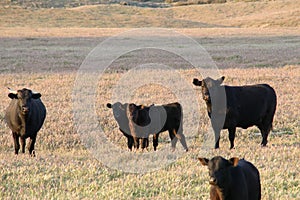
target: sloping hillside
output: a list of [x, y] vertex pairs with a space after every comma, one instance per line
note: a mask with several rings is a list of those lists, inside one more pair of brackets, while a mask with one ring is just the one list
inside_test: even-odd
[[108, 5], [90, 5], [72, 8], [32, 9], [27, 9], [17, 6], [2, 6], [0, 9], [0, 19], [1, 23], [0, 27], [44, 27], [48, 28], [55, 27], [118, 28], [147, 27], [184, 28], [191, 28], [234, 27], [300, 27], [300, 1], [288, 0], [282, 1], [242, 2], [230, 2], [222, 4], [211, 4], [183, 6], [164, 8], [148, 8], [132, 6], [124, 6], [116, 4]]

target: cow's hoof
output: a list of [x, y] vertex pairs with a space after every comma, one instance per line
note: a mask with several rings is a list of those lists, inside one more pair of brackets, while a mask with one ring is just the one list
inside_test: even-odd
[[35, 151], [33, 150], [30, 154], [31, 157], [35, 157]]

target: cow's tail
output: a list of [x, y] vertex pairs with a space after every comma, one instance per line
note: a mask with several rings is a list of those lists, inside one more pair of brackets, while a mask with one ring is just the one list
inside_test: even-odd
[[174, 129], [173, 128], [173, 133], [177, 139], [178, 138], [180, 141], [181, 139], [181, 135], [177, 133], [178, 132]]

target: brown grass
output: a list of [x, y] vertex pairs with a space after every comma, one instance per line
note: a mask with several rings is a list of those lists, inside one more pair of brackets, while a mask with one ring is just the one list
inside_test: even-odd
[[[89, 6], [70, 9], [42, 9], [34, 10], [17, 7], [0, 7], [0, 35], [1, 39], [0, 80], [1, 92], [0, 103], [0, 199], [7, 199], [140, 199], [209, 199], [208, 173], [206, 168], [199, 165], [197, 156], [211, 157], [215, 155], [221, 155], [227, 158], [234, 156], [244, 157], [256, 165], [261, 174], [262, 199], [300, 199], [299, 159], [300, 145], [300, 95], [299, 81], [300, 77], [300, 68], [297, 54], [299, 31], [299, 1], [285, 0], [284, 1], [234, 2], [219, 5], [187, 6], [172, 8], [157, 9], [119, 6]], [[194, 135], [187, 141], [191, 150], [175, 162], [154, 172], [142, 174], [131, 174], [111, 169], [95, 158], [84, 146], [74, 125], [72, 94], [77, 69], [84, 58], [102, 38], [117, 34], [134, 27], [175, 27], [177, 31], [201, 40], [219, 66], [225, 64], [237, 67], [219, 70], [221, 74], [226, 76], [225, 83], [231, 85], [239, 85], [259, 83], [267, 83], [275, 88], [278, 98], [278, 107], [275, 115], [273, 132], [269, 137], [268, 148], [260, 148], [261, 137], [256, 127], [245, 130], [238, 129], [235, 149], [230, 151], [226, 130], [221, 133], [220, 150], [205, 149], [204, 141], [209, 129], [209, 121], [198, 89], [194, 88], [199, 98], [190, 101], [199, 101], [200, 107], [194, 109], [200, 113], [199, 130], [189, 134], [190, 129], [184, 129], [185, 135]], [[4, 112], [9, 102], [6, 87], [17, 88], [28, 87], [42, 93], [42, 99], [46, 106], [48, 114], [44, 125], [38, 135], [36, 145], [37, 158], [31, 158], [27, 155], [14, 155], [12, 136], [4, 121]], [[101, 119], [100, 124], [111, 142], [115, 144], [122, 150], [126, 150], [126, 141], [119, 131], [110, 110], [105, 105], [110, 99], [113, 86], [127, 72], [123, 69], [106, 73], [99, 82], [97, 93], [96, 112]], [[132, 96], [134, 101], [148, 104], [153, 103], [166, 103], [177, 100], [176, 96], [167, 88], [156, 85], [148, 85], [137, 90]], [[185, 77], [188, 83], [199, 74], [194, 70], [175, 70]], [[159, 150], [170, 145], [168, 134], [163, 132], [159, 145]], [[134, 64], [118, 62], [119, 68]], [[264, 53], [274, 49], [272, 56]], [[134, 156], [144, 154], [138, 151]], [[178, 151], [183, 150], [178, 143]], [[169, 63], [173, 66], [181, 63]], [[245, 65], [252, 68], [240, 68]], [[229, 48], [225, 51], [220, 46]], [[252, 66], [258, 66], [267, 68], [256, 68]]]
[[0, 7], [0, 19], [1, 23], [0, 28], [0, 37], [98, 37], [114, 35], [131, 28], [148, 27], [174, 28], [178, 31], [193, 37], [236, 36], [245, 35], [243, 36], [268, 35], [299, 35], [299, 1], [286, 0], [284, 1], [229, 2], [224, 4], [199, 5], [165, 8], [147, 8], [116, 5], [91, 5], [72, 8], [38, 9], [25, 9], [14, 6]]
[[[278, 108], [275, 116], [273, 134], [270, 134], [268, 148], [258, 147], [261, 139], [257, 128], [251, 128], [246, 130], [238, 129], [236, 141], [236, 150], [228, 151], [229, 144], [226, 132], [222, 133], [221, 150], [202, 150], [203, 140], [203, 135], [207, 132], [209, 124], [204, 105], [199, 95], [201, 119], [199, 123], [199, 131], [194, 139], [189, 140], [190, 152], [174, 163], [158, 171], [142, 175], [138, 174], [129, 174], [109, 169], [102, 165], [100, 161], [93, 159], [91, 154], [83, 147], [74, 127], [72, 117], [72, 104], [71, 95], [76, 73], [47, 73], [25, 74], [11, 74], [1, 75], [0, 84], [5, 87], [10, 86], [16, 88], [26, 86], [41, 92], [43, 100], [48, 110], [48, 115], [44, 126], [38, 135], [36, 147], [37, 157], [33, 159], [26, 155], [14, 156], [12, 139], [8, 129], [3, 120], [4, 111], [9, 101], [4, 90], [1, 96], [1, 132], [0, 136], [1, 146], [0, 156], [2, 164], [0, 190], [4, 199], [17, 197], [22, 198], [92, 198], [96, 196], [102, 198], [125, 199], [129, 196], [136, 199], [208, 199], [209, 190], [207, 169], [198, 165], [197, 156], [206, 156], [221, 155], [225, 157], [237, 156], [244, 157], [254, 163], [258, 168], [261, 174], [263, 199], [296, 199], [299, 195], [299, 179], [298, 158], [300, 147], [299, 140], [300, 96], [300, 92], [298, 87], [300, 70], [299, 66], [289, 66], [282, 68], [227, 69], [219, 71], [226, 76], [226, 84], [237, 85], [260, 83], [268, 83], [274, 87], [278, 96]], [[103, 101], [97, 103], [99, 108], [98, 113], [102, 118], [101, 124], [109, 134], [110, 140], [125, 150], [126, 146], [125, 138], [119, 133], [111, 111], [104, 106], [110, 99], [111, 87], [124, 73], [111, 73], [104, 76], [99, 88], [99, 95]], [[169, 102], [171, 99], [166, 99], [165, 90], [159, 90], [155, 85], [146, 88], [153, 101]], [[189, 70], [178, 71], [191, 80], [197, 75], [197, 71]], [[166, 132], [162, 138], [159, 147], [170, 146]], [[146, 97], [142, 91], [134, 97], [141, 100]]]

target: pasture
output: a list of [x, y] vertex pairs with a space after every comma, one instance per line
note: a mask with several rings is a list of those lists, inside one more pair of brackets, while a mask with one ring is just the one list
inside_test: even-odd
[[[179, 58], [172, 60], [169, 54], [158, 51], [133, 51], [115, 60], [97, 83], [96, 99], [90, 100], [96, 104], [95, 110], [99, 123], [109, 141], [123, 151], [127, 151], [126, 140], [119, 131], [111, 110], [106, 107], [106, 103], [112, 103], [113, 89], [132, 67], [136, 62], [136, 58], [147, 57], [149, 62], [154, 58], [174, 68], [172, 72], [180, 74], [191, 86], [197, 98], [189, 100], [198, 102], [199, 106], [192, 110], [199, 114], [199, 122], [192, 118], [187, 119], [190, 124], [198, 125], [198, 130], [191, 133], [189, 127], [184, 129], [184, 134], [188, 136], [189, 151], [174, 162], [159, 169], [148, 173], [128, 173], [107, 167], [85, 147], [74, 123], [73, 91], [78, 69], [88, 54], [96, 45], [112, 35], [129, 29], [109, 29], [110, 24], [104, 29], [93, 29], [94, 23], [87, 27], [81, 24], [77, 27], [74, 21], [68, 22], [70, 15], [64, 15], [67, 23], [62, 28], [54, 24], [45, 27], [42, 21], [28, 20], [29, 26], [21, 26], [22, 19], [32, 12], [27, 10], [16, 19], [11, 17], [8, 23], [9, 16], [16, 15], [15, 10], [0, 18], [6, 22], [0, 29], [0, 89], [0, 199], [174, 199], [209, 199], [208, 169], [199, 164], [198, 157], [212, 157], [218, 155], [228, 158], [235, 156], [251, 161], [260, 171], [263, 200], [281, 199], [300, 199], [300, 172], [299, 167], [300, 139], [300, 86], [299, 28], [294, 20], [289, 23], [297, 28], [281, 28], [288, 18], [284, 16], [274, 24], [274, 29], [259, 29], [265, 22], [259, 19], [256, 25], [250, 15], [239, 20], [237, 13], [233, 21], [226, 20], [224, 25], [237, 26], [250, 24], [248, 28], [222, 28], [218, 26], [201, 29], [180, 29], [180, 22], [176, 21], [175, 27], [181, 32], [193, 38], [205, 48], [216, 64], [220, 74], [225, 76], [225, 85], [240, 85], [262, 83], [268, 83], [276, 90], [278, 101], [272, 131], [268, 138], [269, 142], [266, 148], [260, 148], [261, 136], [258, 129], [254, 127], [244, 130], [238, 128], [235, 141], [235, 149], [229, 151], [228, 131], [221, 131], [220, 149], [207, 148], [205, 142], [210, 125], [205, 106], [198, 88], [192, 86], [192, 80], [196, 77], [201, 78], [197, 70], [190, 68], [183, 68], [187, 63]], [[37, 157], [30, 158], [26, 148], [26, 153], [15, 156], [12, 136], [4, 120], [5, 109], [9, 103], [7, 86], [16, 89], [27, 87], [42, 93], [42, 99], [47, 109], [47, 116], [44, 125], [38, 134], [35, 148]], [[176, 96], [169, 88], [154, 84], [138, 88], [131, 96], [133, 102], [148, 104], [154, 103], [159, 104], [178, 101]], [[158, 152], [165, 147], [170, 147], [168, 133], [162, 133], [159, 141]], [[250, 3], [261, 8], [265, 7], [276, 10], [279, 6]], [[188, 7], [181, 7], [171, 12], [185, 13]], [[35, 13], [43, 12], [51, 15], [56, 9], [44, 9]], [[140, 151], [132, 153], [132, 157], [141, 156], [146, 153]], [[134, 8], [149, 13], [157, 11], [146, 9]], [[177, 152], [184, 151], [178, 142]], [[188, 20], [190, 16], [181, 15], [181, 19]], [[217, 4], [212, 12], [222, 8]], [[153, 151], [151, 137], [149, 152]], [[89, 7], [85, 7], [80, 13], [87, 12]], [[218, 18], [212, 18], [213, 22], [219, 23]], [[62, 10], [57, 10], [58, 15], [63, 15]], [[158, 10], [163, 13], [168, 13], [171, 8], [166, 11]], [[208, 11], [210, 7], [200, 7]], [[208, 23], [211, 19], [207, 18], [204, 22]], [[122, 12], [130, 12], [127, 8]], [[258, 18], [259, 13], [253, 11]], [[93, 14], [96, 8], [92, 7]], [[289, 17], [294, 18], [289, 14], [285, 13]], [[193, 11], [192, 16], [197, 16]], [[112, 6], [118, 10], [118, 6]]]
[[[222, 133], [221, 150], [202, 151], [203, 135], [208, 131], [209, 123], [204, 104], [198, 91], [200, 109], [199, 133], [193, 133], [197, 136], [189, 141], [190, 151], [176, 162], [157, 171], [144, 174], [130, 174], [108, 168], [102, 165], [100, 161], [96, 160], [83, 145], [73, 123], [72, 92], [76, 75], [76, 71], [51, 72], [39, 69], [38, 72], [11, 72], [1, 74], [2, 91], [1, 96], [1, 179], [1, 194], [3, 198], [15, 197], [40, 198], [93, 198], [95, 195], [100, 198], [115, 199], [125, 199], [129, 196], [139, 199], [180, 199], [184, 198], [195, 199], [207, 199], [209, 192], [207, 169], [199, 165], [197, 157], [201, 155], [209, 156], [222, 155], [226, 157], [237, 156], [244, 157], [252, 162], [257, 166], [261, 173], [263, 199], [291, 199], [299, 197], [299, 171], [298, 167], [299, 149], [299, 98], [299, 81], [300, 67], [292, 65], [278, 68], [269, 68], [223, 69], [219, 72], [226, 76], [226, 84], [234, 84], [238, 85], [267, 82], [275, 88], [278, 96], [278, 106], [274, 122], [274, 129], [269, 138], [268, 148], [260, 148], [261, 137], [256, 128], [252, 128], [245, 130], [238, 129], [236, 140], [236, 149], [230, 151], [227, 133]], [[44, 125], [37, 138], [36, 147], [37, 157], [33, 159], [26, 155], [14, 156], [12, 137], [8, 128], [3, 121], [4, 111], [9, 102], [6, 87], [18, 88], [26, 86], [41, 92], [48, 114]], [[109, 134], [109, 138], [122, 149], [126, 150], [126, 140], [118, 130], [110, 109], [105, 108], [106, 103], [110, 101], [110, 89], [125, 72], [114, 71], [109, 73], [105, 73], [99, 87], [98, 95], [102, 97], [101, 102], [97, 101], [98, 108], [97, 112], [103, 120], [103, 127], [107, 130], [113, 130]], [[148, 86], [134, 96], [138, 101], [150, 104], [152, 102], [158, 103], [174, 101], [177, 97], [170, 99], [168, 93], [158, 86]], [[198, 74], [193, 70], [177, 70], [191, 80]], [[159, 146], [170, 145], [166, 132], [162, 136]], [[152, 146], [149, 151], [153, 151]]]

